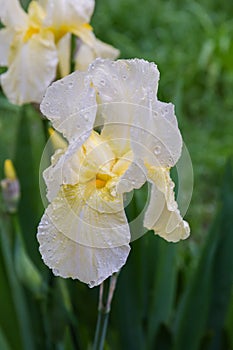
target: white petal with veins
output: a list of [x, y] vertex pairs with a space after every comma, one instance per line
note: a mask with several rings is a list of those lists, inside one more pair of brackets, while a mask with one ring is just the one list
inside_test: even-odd
[[54, 274], [66, 278], [70, 277], [74, 279], [78, 279], [83, 282], [88, 284], [91, 288], [103, 282], [107, 277], [111, 276], [114, 272], [118, 272], [120, 268], [124, 265], [128, 256], [130, 249], [128, 244], [119, 247], [109, 248], [94, 248], [81, 245], [68, 238], [58, 231], [56, 227], [46, 214], [43, 217], [38, 229], [37, 237], [40, 244], [40, 252], [45, 263], [53, 270]]

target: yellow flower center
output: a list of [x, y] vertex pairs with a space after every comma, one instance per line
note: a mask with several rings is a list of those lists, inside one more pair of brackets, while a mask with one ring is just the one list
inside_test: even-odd
[[98, 173], [96, 174], [95, 185], [97, 189], [101, 189], [105, 187], [106, 183], [112, 178], [109, 175], [105, 174], [100, 174]]
[[63, 195], [67, 200], [72, 202], [73, 198], [79, 196], [84, 202], [93, 196], [97, 195], [101, 198], [103, 195], [106, 201], [113, 201], [118, 198], [116, 188], [116, 186], [120, 178], [125, 172], [131, 164], [131, 160], [129, 154], [117, 158], [108, 141], [96, 132], [94, 130], [89, 137], [78, 151], [77, 156], [79, 166], [77, 166], [78, 182], [74, 185], [63, 185]]
[[40, 32], [40, 28], [32, 26], [30, 26], [25, 33], [23, 38], [23, 42], [25, 43], [34, 35], [39, 33]]

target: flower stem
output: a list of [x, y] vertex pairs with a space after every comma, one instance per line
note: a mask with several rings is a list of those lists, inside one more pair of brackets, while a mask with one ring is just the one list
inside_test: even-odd
[[109, 279], [105, 281], [100, 285], [99, 296], [98, 316], [95, 334], [94, 342], [93, 346], [93, 350], [103, 350], [105, 340], [107, 331], [109, 316], [111, 308], [111, 304], [114, 293], [119, 272], [114, 274], [109, 278]]

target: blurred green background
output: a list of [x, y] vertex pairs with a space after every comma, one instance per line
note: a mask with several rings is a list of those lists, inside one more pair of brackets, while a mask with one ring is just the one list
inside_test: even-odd
[[[192, 200], [186, 218], [191, 227], [191, 236], [187, 241], [174, 245], [166, 242], [150, 233], [132, 243], [132, 250], [127, 263], [120, 274], [113, 302], [105, 349], [153, 350], [233, 350], [233, 181], [232, 168], [233, 136], [233, 4], [230, 0], [177, 1], [147, 0], [97, 0], [92, 23], [96, 36], [120, 49], [122, 58], [144, 58], [157, 64], [161, 74], [159, 93], [160, 100], [174, 103], [180, 128], [192, 160], [195, 180]], [[98, 288], [90, 289], [82, 283], [53, 277], [41, 260], [35, 235], [43, 209], [39, 191], [39, 165], [45, 142], [43, 124], [37, 112], [30, 106], [19, 107], [10, 105], [1, 92], [0, 97], [0, 178], [3, 178], [3, 163], [6, 158], [13, 159], [21, 185], [22, 195], [19, 208], [19, 225], [15, 219], [6, 214], [1, 199], [0, 214], [0, 350], [66, 349], [90, 349], [93, 340], [97, 315]], [[128, 209], [129, 218], [134, 217], [143, 205], [144, 191], [137, 191], [134, 197], [134, 206]]]

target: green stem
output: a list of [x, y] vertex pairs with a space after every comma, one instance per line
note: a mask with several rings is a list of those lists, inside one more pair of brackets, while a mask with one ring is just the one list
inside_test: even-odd
[[95, 334], [94, 342], [93, 346], [93, 350], [103, 350], [107, 331], [109, 316], [111, 308], [111, 304], [115, 289], [118, 275], [120, 273], [115, 273], [106, 281], [105, 281], [100, 285], [99, 298], [98, 316]]
[[[9, 237], [9, 233], [4, 224], [4, 220], [1, 220], [1, 232], [0, 236], [3, 258], [4, 258], [5, 266], [11, 289], [16, 312], [22, 337], [23, 347], [26, 350], [30, 350], [34, 349], [34, 344], [32, 335], [32, 331], [30, 325], [27, 308], [22, 288], [17, 279], [13, 262], [13, 259]], [[15, 227], [19, 228], [18, 218], [14, 217]]]

